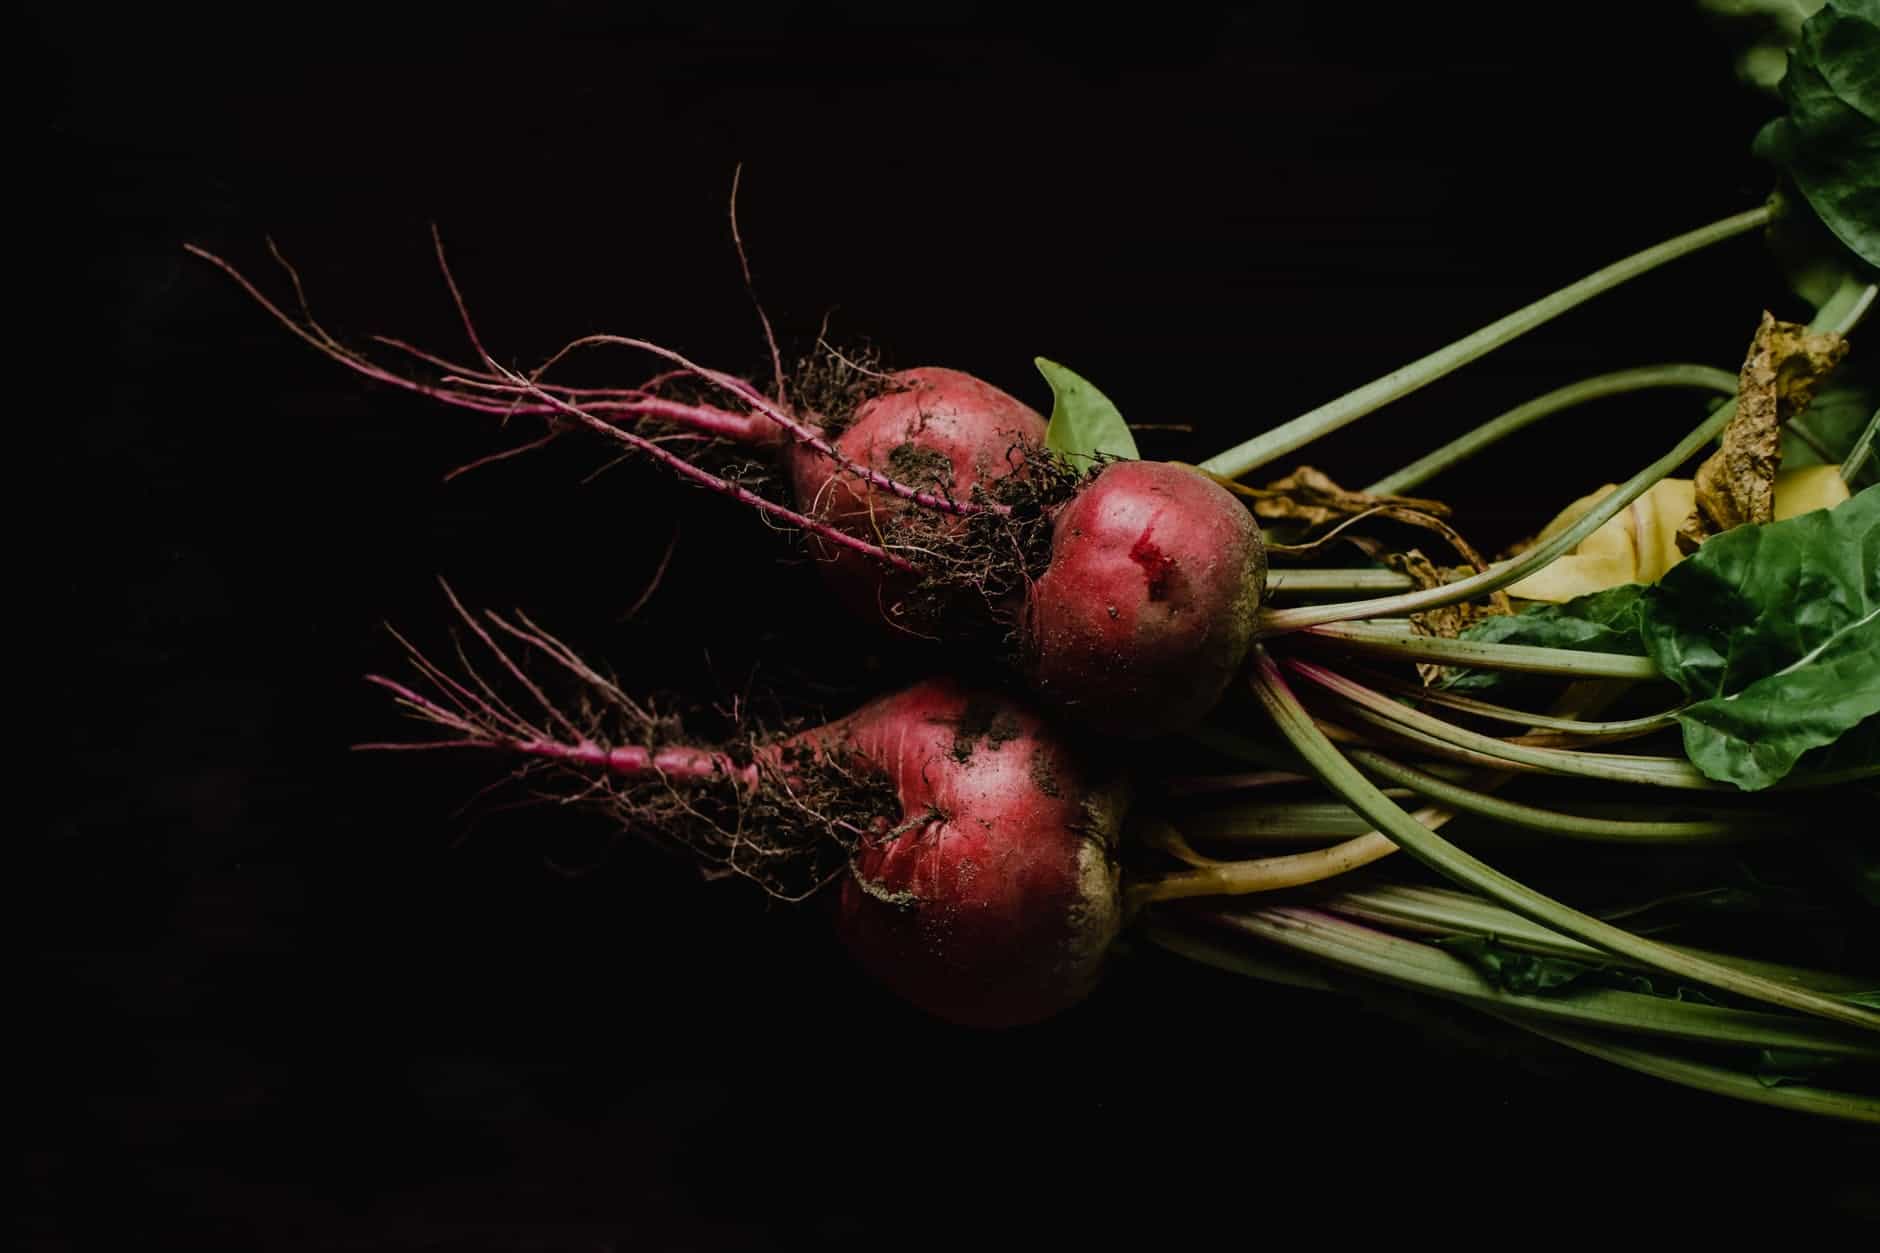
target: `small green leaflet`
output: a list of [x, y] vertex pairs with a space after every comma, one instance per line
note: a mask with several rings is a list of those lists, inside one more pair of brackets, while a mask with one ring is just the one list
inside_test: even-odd
[[1791, 53], [1779, 88], [1789, 114], [1768, 124], [1755, 138], [1754, 152], [1783, 168], [1819, 217], [1849, 250], [1870, 266], [1880, 266], [1880, 0], [1832, 0], [1802, 25], [1798, 45]]
[[1046, 435], [1046, 446], [1064, 457], [1090, 460], [1100, 456], [1131, 460], [1141, 458], [1128, 426], [1114, 404], [1087, 380], [1065, 367], [1039, 356], [1034, 363], [1054, 391], [1054, 405]]

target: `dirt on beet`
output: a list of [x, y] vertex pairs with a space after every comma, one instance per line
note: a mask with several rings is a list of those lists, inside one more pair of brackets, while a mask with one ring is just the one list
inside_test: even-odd
[[[1016, 658], [1020, 617], [1028, 588], [1043, 572], [1051, 560], [1053, 523], [1057, 512], [1088, 478], [1042, 447], [1015, 443], [1006, 453], [1011, 472], [975, 485], [970, 504], [997, 505], [962, 517], [919, 509], [897, 510], [882, 527], [882, 537], [891, 548], [910, 554], [920, 567], [920, 576], [902, 602], [910, 620], [925, 633], [1008, 651]], [[915, 449], [906, 454], [909, 461], [930, 456]]]
[[789, 402], [798, 413], [819, 425], [825, 438], [833, 440], [851, 424], [857, 411], [867, 402], [895, 388], [880, 353], [867, 345], [837, 348], [820, 341], [814, 349], [802, 356], [788, 379]]

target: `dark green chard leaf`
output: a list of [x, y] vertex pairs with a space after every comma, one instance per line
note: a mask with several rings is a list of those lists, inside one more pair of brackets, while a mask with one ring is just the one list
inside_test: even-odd
[[1644, 600], [1643, 633], [1647, 650], [1663, 673], [1698, 701], [1680, 713], [1686, 756], [1707, 775], [1753, 791], [1783, 779], [1804, 751], [1830, 744], [1880, 711], [1880, 486], [1836, 507], [1761, 526], [1741, 526], [1713, 537], [1666, 575]]
[[1101, 456], [1133, 460], [1140, 458], [1132, 433], [1115, 405], [1092, 384], [1064, 366], [1038, 356], [1034, 362], [1053, 390], [1054, 404], [1046, 435], [1046, 446], [1064, 457], [1091, 459]]
[[[1820, 464], [1842, 464], [1880, 405], [1880, 391], [1856, 384], [1830, 387], [1818, 394], [1806, 410], [1789, 421], [1783, 431], [1781, 463], [1784, 470]], [[1867, 476], [1872, 476], [1873, 468], [1870, 463]]]
[[[1645, 586], [1630, 583], [1557, 604], [1536, 604], [1514, 615], [1499, 615], [1481, 619], [1461, 632], [1462, 639], [1559, 648], [1611, 654], [1646, 655], [1641, 633]], [[1440, 685], [1450, 690], [1484, 692], [1510, 686], [1518, 678], [1511, 672], [1460, 669]]]
[[1823, 222], [1866, 266], [1880, 266], [1880, 0], [1832, 0], [1804, 24], [1779, 88], [1789, 114], [1768, 124], [1755, 139], [1754, 152], [1782, 167]]
[[1811, 208], [1797, 190], [1785, 183], [1777, 187], [1769, 201], [1774, 213], [1764, 233], [1764, 243], [1783, 273], [1790, 290], [1816, 310], [1824, 306], [1853, 274], [1866, 269]]

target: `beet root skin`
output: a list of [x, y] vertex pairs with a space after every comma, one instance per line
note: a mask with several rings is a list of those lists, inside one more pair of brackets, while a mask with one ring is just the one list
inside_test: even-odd
[[1195, 470], [1170, 463], [1123, 460], [1105, 467], [1054, 519], [1051, 561], [1027, 597], [1022, 641], [1025, 667], [1035, 691], [1093, 731], [1126, 738], [1146, 738], [1193, 724], [1219, 701], [1247, 657], [1266, 580], [1266, 557], [1256, 520], [1233, 494]]
[[[970, 503], [976, 486], [993, 482], [1022, 466], [1022, 450], [1043, 444], [1047, 423], [1034, 409], [990, 384], [964, 372], [938, 367], [919, 367], [889, 376], [889, 389], [863, 403], [831, 443], [848, 460], [925, 490]], [[876, 543], [891, 518], [914, 505], [861, 481], [827, 457], [799, 443], [784, 453], [794, 495], [801, 510], [857, 537]], [[867, 617], [897, 623], [907, 614], [906, 600], [919, 580], [884, 569], [864, 555], [810, 537], [827, 585], [847, 607]], [[964, 520], [949, 518], [940, 522], [956, 526]]]
[[862, 841], [836, 905], [839, 932], [863, 968], [913, 1005], [966, 1027], [996, 1028], [1037, 1022], [1081, 1000], [1093, 987], [1122, 920], [1116, 848], [1127, 797], [1120, 782], [1096, 780], [1034, 711], [1001, 695], [965, 689], [950, 680], [933, 680], [872, 704], [814, 734], [823, 746], [838, 743], [886, 771], [904, 809], [900, 826]]

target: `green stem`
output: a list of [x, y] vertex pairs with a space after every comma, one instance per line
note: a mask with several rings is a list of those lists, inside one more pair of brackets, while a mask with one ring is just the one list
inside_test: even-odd
[[1365, 592], [1381, 594], [1415, 588], [1415, 583], [1408, 575], [1385, 569], [1369, 569], [1269, 568], [1265, 592], [1267, 599], [1277, 595], [1308, 597], [1318, 595]]
[[[1272, 843], [1348, 839], [1370, 831], [1373, 827], [1342, 801], [1317, 801], [1309, 802], [1257, 802], [1218, 807], [1172, 819], [1189, 839], [1218, 843]], [[1396, 799], [1406, 799], [1414, 795], [1409, 789], [1386, 789]]]
[[1406, 634], [1362, 622], [1338, 622], [1309, 627], [1303, 633], [1304, 640], [1334, 644], [1344, 651], [1390, 659], [1574, 677], [1644, 681], [1663, 677], [1649, 657]]
[[[1271, 635], [1358, 618], [1418, 613], [1462, 602], [1498, 591], [1535, 573], [1574, 548], [1660, 480], [1683, 464], [1723, 431], [1737, 411], [1734, 399], [1721, 407], [1664, 455], [1631, 477], [1568, 528], [1511, 560], [1453, 583], [1365, 601], [1337, 603], [1261, 611], [1260, 633]], [[1834, 295], [1820, 307], [1810, 329], [1843, 333], [1864, 315], [1874, 289], [1846, 278]]]
[[[1369, 828], [1362, 834], [1328, 847], [1284, 855], [1236, 861], [1209, 860], [1204, 864], [1191, 863], [1188, 869], [1163, 873], [1136, 883], [1126, 893], [1126, 915], [1154, 902], [1212, 896], [1237, 896], [1276, 891], [1324, 881], [1352, 871], [1398, 851], [1392, 840]], [[1418, 820], [1433, 828], [1453, 817], [1451, 812], [1429, 807], [1418, 812]]]
[[[1289, 658], [1284, 665], [1339, 697], [1362, 721], [1401, 733], [1421, 744], [1450, 746], [1507, 764], [1559, 775], [1696, 790], [1734, 791], [1734, 785], [1706, 776], [1685, 758], [1662, 757], [1567, 750], [1514, 743], [1468, 730], [1409, 707], [1312, 663]], [[1771, 788], [1806, 788], [1830, 786], [1880, 774], [1880, 762], [1787, 776]]]
[[[1612, 960], [1607, 954], [1557, 934], [1472, 895], [1452, 889], [1401, 884], [1384, 884], [1347, 890], [1319, 902], [1320, 908], [1386, 928], [1438, 935], [1467, 934], [1493, 938], [1524, 951], [1576, 960]], [[1879, 980], [1712, 952], [1678, 944], [1678, 950], [1792, 985], [1834, 994], [1849, 994], [1872, 990]]]
[[[1522, 1030], [1632, 1070], [1710, 1093], [1801, 1112], [1867, 1121], [1880, 1121], [1880, 1101], [1861, 1095], [1795, 1085], [1769, 1087], [1740, 1072], [1693, 1062], [1633, 1044], [1617, 1044], [1590, 1032], [1554, 1023], [1544, 1026], [1531, 1017], [1484, 1007], [1482, 1013]], [[1272, 983], [1315, 991], [1348, 994], [1353, 989], [1326, 976], [1322, 968], [1284, 953], [1252, 953], [1243, 947], [1171, 927], [1154, 918], [1142, 930], [1150, 942], [1181, 957], [1231, 973]]]
[[1358, 618], [1423, 612], [1487, 595], [1526, 578], [1573, 549], [1660, 480], [1700, 451], [1728, 425], [1737, 408], [1734, 400], [1721, 407], [1668, 452], [1630, 478], [1570, 526], [1513, 559], [1452, 583], [1376, 599], [1261, 611], [1260, 633], [1271, 635]]
[[1546, 730], [1555, 730], [1589, 736], [1632, 736], [1649, 732], [1673, 724], [1682, 707], [1632, 719], [1596, 721], [1534, 713], [1488, 702], [1382, 674], [1365, 674], [1364, 681], [1376, 688], [1491, 720]]
[[1598, 986], [1576, 987], [1571, 996], [1543, 996], [1512, 992], [1500, 987], [1460, 957], [1427, 943], [1391, 935], [1314, 909], [1270, 905], [1261, 909], [1205, 914], [1212, 923], [1262, 939], [1352, 973], [1416, 991], [1548, 1022], [1631, 1032], [1698, 1043], [1751, 1048], [1791, 1049], [1856, 1058], [1880, 1058], [1880, 1046], [1862, 1033], [1812, 1019], [1726, 1007]]
[[1503, 824], [1565, 838], [1606, 842], [1665, 844], [1710, 844], [1745, 840], [1782, 834], [1794, 824], [1781, 815], [1748, 813], [1693, 820], [1661, 821], [1595, 818], [1536, 807], [1493, 796], [1443, 780], [1398, 763], [1369, 749], [1351, 748], [1346, 754], [1369, 772], [1409, 788], [1432, 801]]
[[1650, 1076], [1709, 1093], [1793, 1111], [1880, 1124], [1880, 1100], [1866, 1095], [1798, 1085], [1767, 1086], [1754, 1076], [1632, 1045], [1606, 1040], [1593, 1033], [1552, 1025], [1545, 1027], [1517, 1016], [1497, 1013], [1497, 1017], [1564, 1046]]
[[1464, 461], [1503, 438], [1542, 419], [1593, 400], [1633, 391], [1663, 387], [1703, 388], [1733, 397], [1737, 387], [1737, 376], [1712, 367], [1693, 364], [1666, 364], [1618, 371], [1586, 379], [1546, 393], [1479, 426], [1450, 443], [1360, 490], [1371, 495], [1400, 495]]
[[1843, 482], [1852, 488], [1872, 452], [1877, 432], [1880, 432], [1880, 409], [1876, 409], [1859, 438], [1843, 459], [1839, 472]]
[[1765, 225], [1773, 215], [1770, 207], [1764, 206], [1722, 220], [1661, 243], [1608, 266], [1453, 343], [1200, 463], [1203, 470], [1233, 478], [1239, 477], [1428, 384], [1621, 283], [1689, 253]]
[[1586, 944], [1672, 974], [1758, 1000], [1880, 1032], [1880, 1015], [1845, 1001], [1802, 991], [1689, 956], [1574, 910], [1506, 876], [1426, 828], [1384, 794], [1324, 736], [1292, 691], [1263, 644], [1254, 646], [1254, 693], [1279, 729], [1324, 782], [1416, 860], [1463, 887], [1473, 889], [1521, 915]]

